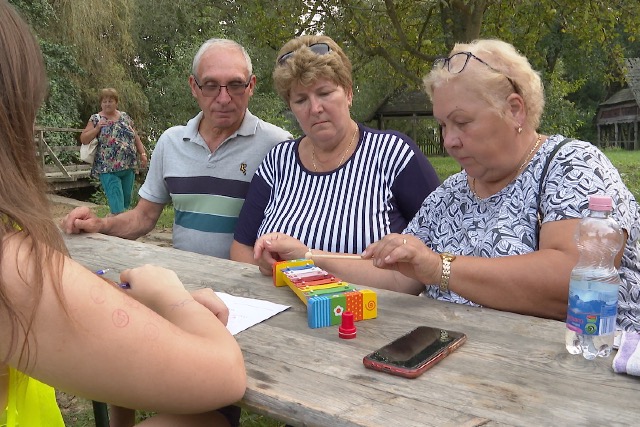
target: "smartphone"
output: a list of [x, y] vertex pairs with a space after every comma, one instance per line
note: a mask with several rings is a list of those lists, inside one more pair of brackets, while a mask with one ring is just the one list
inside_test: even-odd
[[425, 326], [420, 326], [390, 343], [364, 357], [363, 362], [364, 366], [368, 368], [407, 378], [416, 378], [463, 344], [466, 340], [466, 335], [463, 333]]

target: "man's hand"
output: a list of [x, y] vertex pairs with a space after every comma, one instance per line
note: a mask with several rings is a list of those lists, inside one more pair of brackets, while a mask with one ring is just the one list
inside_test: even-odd
[[68, 234], [78, 234], [82, 232], [93, 233], [99, 233], [102, 229], [102, 219], [97, 217], [88, 207], [77, 207], [64, 217], [60, 225], [63, 231]]

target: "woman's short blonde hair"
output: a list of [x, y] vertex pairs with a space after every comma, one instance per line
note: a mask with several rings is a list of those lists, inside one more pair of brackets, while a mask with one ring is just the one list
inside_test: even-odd
[[117, 91], [113, 88], [105, 88], [100, 90], [99, 97], [99, 102], [101, 102], [106, 98], [110, 98], [114, 99], [118, 104], [119, 100], [119, 96]]
[[[445, 68], [436, 66], [424, 79], [424, 85], [426, 92], [432, 99], [434, 89], [446, 82], [464, 81], [473, 82], [470, 86], [475, 94], [497, 110], [504, 112], [508, 95], [516, 91], [523, 99], [525, 104], [526, 122], [534, 131], [538, 129], [544, 106], [544, 89], [539, 73], [532, 68], [527, 58], [517, 52], [513, 45], [496, 39], [479, 39], [467, 44], [456, 44], [448, 56], [461, 52], [470, 52], [489, 65], [481, 67], [477, 66], [466, 68], [461, 73], [451, 73]], [[469, 57], [469, 61], [479, 61]]]
[[[287, 42], [280, 50], [277, 57], [273, 77], [275, 89], [284, 101], [289, 104], [291, 86], [297, 83], [307, 86], [322, 78], [329, 79], [348, 91], [352, 89], [352, 65], [349, 59], [337, 43], [327, 36], [321, 35], [305, 35], [293, 39]], [[331, 50], [326, 54], [316, 54], [307, 47], [318, 43], [326, 43]], [[280, 57], [289, 53], [293, 54], [280, 64]]]

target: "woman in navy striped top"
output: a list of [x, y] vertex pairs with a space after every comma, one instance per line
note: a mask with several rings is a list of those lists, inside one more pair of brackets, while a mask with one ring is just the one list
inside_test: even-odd
[[351, 63], [340, 47], [328, 36], [303, 36], [287, 42], [280, 51], [273, 76], [276, 88], [295, 116], [304, 134], [301, 138], [282, 142], [271, 150], [255, 174], [238, 221], [231, 250], [231, 259], [255, 264], [252, 247], [258, 238], [266, 233], [280, 232], [298, 239], [310, 248], [335, 252], [360, 253], [370, 244], [393, 232], [401, 232], [417, 212], [426, 196], [439, 185], [438, 177], [429, 162], [412, 140], [399, 132], [374, 130], [358, 124], [350, 118], [350, 107], [353, 99]]

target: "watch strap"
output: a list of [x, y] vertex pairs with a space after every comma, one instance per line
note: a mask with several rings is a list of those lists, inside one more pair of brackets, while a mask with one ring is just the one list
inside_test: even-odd
[[453, 255], [445, 252], [440, 254], [442, 262], [442, 269], [441, 278], [440, 282], [439, 287], [440, 292], [444, 293], [449, 292], [449, 282], [451, 270], [451, 262], [457, 258]]

